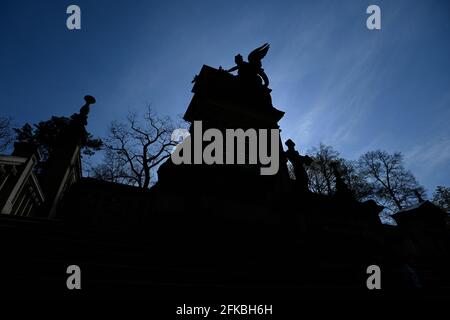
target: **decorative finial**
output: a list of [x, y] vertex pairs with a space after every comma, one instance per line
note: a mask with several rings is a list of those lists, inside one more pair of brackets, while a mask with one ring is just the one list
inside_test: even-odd
[[86, 95], [85, 97], [84, 95], [84, 100], [85, 100], [87, 105], [94, 104], [96, 103], [96, 99], [92, 96], [90, 95]]
[[89, 112], [89, 106], [96, 103], [96, 99], [92, 96], [90, 95], [83, 96], [86, 103], [80, 108], [80, 115], [82, 115], [86, 117]]

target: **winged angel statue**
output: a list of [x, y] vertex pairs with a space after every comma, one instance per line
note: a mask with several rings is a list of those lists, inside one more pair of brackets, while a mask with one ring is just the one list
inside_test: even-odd
[[238, 71], [238, 76], [243, 80], [249, 84], [262, 85], [266, 88], [268, 88], [269, 82], [268, 78], [263, 69], [261, 61], [266, 55], [270, 47], [269, 43], [265, 43], [265, 44], [258, 48], [252, 51], [248, 56], [248, 62], [244, 61], [242, 55], [239, 54], [235, 56], [235, 64], [237, 65], [226, 71], [229, 72]]

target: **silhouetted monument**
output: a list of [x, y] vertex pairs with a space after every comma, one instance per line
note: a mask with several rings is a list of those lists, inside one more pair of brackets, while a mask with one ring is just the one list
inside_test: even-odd
[[[195, 121], [202, 121], [203, 132], [211, 128], [220, 130], [226, 136], [226, 129], [256, 129], [258, 141], [264, 137], [260, 135], [258, 129], [279, 129], [278, 122], [285, 113], [272, 106], [268, 84], [268, 80], [261, 66], [261, 60], [267, 53], [269, 46], [265, 45], [252, 52], [249, 56], [249, 62], [241, 61], [238, 55], [236, 59], [237, 66], [227, 71], [207, 66], [203, 66], [199, 74], [195, 79], [192, 91], [194, 95], [183, 117], [187, 122], [192, 123], [189, 129], [192, 142], [197, 138], [193, 125]], [[222, 205], [213, 211], [222, 211], [229, 216], [235, 215], [242, 217], [251, 215], [257, 218], [267, 218], [274, 213], [283, 197], [283, 193], [287, 190], [289, 182], [288, 172], [280, 138], [278, 138], [279, 150], [268, 150], [272, 153], [277, 151], [280, 157], [279, 162], [279, 170], [275, 175], [267, 176], [261, 176], [260, 169], [263, 165], [259, 161], [255, 164], [174, 165], [170, 159], [159, 168], [157, 189], [168, 190], [176, 186], [180, 187], [187, 185], [182, 195], [193, 207], [206, 205], [211, 202], [201, 202], [199, 198], [213, 199]], [[233, 76], [228, 71], [238, 70], [238, 76]], [[246, 159], [248, 159], [249, 146], [247, 140], [246, 147]], [[270, 149], [270, 137], [266, 135], [267, 143]], [[227, 152], [224, 147], [224, 158]], [[196, 150], [192, 149], [191, 156]], [[255, 215], [256, 210], [261, 213]]]
[[[276, 144], [267, 143], [270, 153], [279, 154], [279, 169], [274, 175], [261, 175], [261, 171], [267, 164], [258, 159], [253, 163], [214, 164], [196, 163], [194, 157], [206, 148], [194, 123], [201, 121], [202, 130], [216, 129], [226, 136], [227, 129], [256, 130], [259, 139], [271, 139], [261, 135], [262, 130], [280, 129], [278, 123], [285, 114], [272, 105], [268, 80], [261, 63], [270, 46], [265, 44], [250, 53], [247, 63], [240, 54], [235, 57], [236, 66], [228, 70], [214, 68], [204, 65], [194, 80], [193, 97], [183, 117], [190, 125], [190, 141], [200, 141], [200, 145], [191, 145], [189, 163], [175, 164], [170, 158], [159, 167], [159, 182], [149, 190], [82, 177], [80, 150], [86, 131], [89, 107], [96, 100], [88, 95], [79, 112], [73, 115], [67, 128], [60, 133], [43, 169], [41, 182], [37, 180], [32, 168], [39, 158], [36, 150], [25, 144], [16, 144], [13, 156], [0, 156], [0, 202], [2, 209], [0, 216], [0, 242], [8, 244], [3, 247], [0, 269], [2, 288], [20, 295], [31, 290], [67, 293], [62, 277], [68, 265], [79, 263], [89, 276], [83, 294], [110, 295], [132, 295], [154, 293], [159, 297], [220, 295], [239, 294], [255, 297], [297, 297], [301, 288], [308, 296], [314, 293], [311, 288], [320, 288], [320, 298], [331, 288], [355, 289], [357, 298], [366, 288], [366, 267], [375, 264], [382, 267], [383, 289], [391, 287], [408, 287], [413, 280], [399, 281], [406, 274], [416, 274], [421, 284], [450, 283], [442, 270], [448, 269], [448, 230], [443, 212], [427, 200], [393, 215], [400, 227], [382, 226], [378, 215], [384, 208], [372, 200], [361, 202], [356, 200], [350, 187], [346, 184], [337, 163], [333, 166], [336, 193], [327, 195], [309, 192], [306, 167], [314, 161], [295, 150], [295, 143], [289, 139], [284, 150], [279, 135]], [[287, 161], [292, 163], [296, 181], [289, 179]], [[245, 144], [245, 158], [249, 158], [249, 139]], [[30, 273], [29, 266], [34, 266], [31, 280], [22, 276]], [[224, 156], [231, 151], [224, 148]]]

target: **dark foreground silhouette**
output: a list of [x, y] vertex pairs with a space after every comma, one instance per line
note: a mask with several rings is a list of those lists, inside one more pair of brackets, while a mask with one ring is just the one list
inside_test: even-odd
[[[286, 152], [280, 141], [278, 150], [280, 161], [279, 169], [275, 175], [260, 175], [262, 164], [208, 165], [174, 164], [170, 158], [159, 168], [157, 185], [148, 190], [81, 177], [79, 146], [84, 134], [90, 105], [96, 100], [87, 95], [85, 105], [72, 118], [70, 126], [62, 133], [41, 175], [42, 191], [25, 164], [18, 165], [19, 172], [14, 175], [7, 173], [1, 195], [4, 203], [15, 197], [37, 205], [32, 208], [21, 204], [11, 205], [11, 214], [0, 215], [0, 236], [3, 244], [1, 270], [2, 293], [38, 296], [134, 296], [207, 298], [218, 297], [284, 298], [401, 297], [413, 295], [445, 296], [449, 287], [449, 236], [444, 213], [428, 201], [423, 201], [396, 214], [397, 227], [382, 225], [378, 215], [383, 208], [372, 201], [357, 202], [335, 166], [336, 193], [330, 196], [320, 196], [309, 191], [305, 168], [312, 160], [296, 151], [294, 142], [288, 139]], [[227, 71], [204, 66], [194, 81], [193, 98], [183, 118], [189, 122], [202, 121], [203, 129], [279, 129], [278, 122], [285, 114], [273, 106], [267, 77], [260, 62], [269, 49], [267, 43], [250, 54], [246, 63], [240, 55], [236, 56], [236, 66]], [[71, 291], [66, 288], [66, 267], [77, 264], [82, 269], [82, 290]], [[380, 266], [382, 290], [371, 291], [366, 288], [367, 268], [370, 264]], [[36, 161], [37, 154], [30, 145], [16, 143], [15, 156]], [[26, 171], [29, 193], [12, 192]], [[297, 180], [289, 179], [287, 161], [292, 163]], [[191, 126], [191, 138], [196, 139]], [[229, 73], [238, 70], [237, 76]]]

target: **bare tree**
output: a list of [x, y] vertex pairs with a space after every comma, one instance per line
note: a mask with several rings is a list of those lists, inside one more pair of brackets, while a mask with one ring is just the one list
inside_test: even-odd
[[11, 119], [6, 117], [0, 117], [0, 152], [3, 152], [8, 149], [8, 148], [13, 141], [14, 136], [11, 127]]
[[355, 161], [350, 161], [340, 157], [339, 152], [334, 149], [331, 146], [320, 144], [320, 146], [309, 151], [309, 155], [314, 161], [307, 169], [310, 190], [316, 193], [324, 195], [333, 195], [336, 191], [336, 179], [333, 168], [337, 165], [339, 169], [341, 177], [347, 186], [351, 191], [355, 199], [361, 201], [369, 199], [373, 193], [372, 186], [360, 175]]
[[376, 200], [392, 212], [403, 209], [405, 207], [417, 202], [416, 191], [424, 197], [425, 191], [418, 183], [412, 173], [404, 168], [403, 161], [403, 156], [399, 153], [389, 154], [384, 151], [379, 150], [368, 152], [362, 155], [358, 161], [358, 170], [360, 175], [372, 186]]
[[448, 187], [441, 186], [437, 186], [433, 194], [433, 197], [432, 201], [438, 206], [445, 211], [449, 213], [450, 213], [450, 188]]
[[133, 181], [128, 178], [129, 175], [126, 170], [126, 164], [120, 156], [115, 152], [106, 148], [104, 158], [102, 163], [90, 169], [91, 174], [92, 172], [92, 177], [102, 180], [116, 183], [129, 184], [133, 184]]
[[171, 135], [174, 127], [169, 117], [161, 118], [148, 107], [147, 111], [141, 119], [134, 113], [129, 113], [126, 123], [112, 122], [109, 128], [109, 132], [108, 136], [105, 140], [105, 158], [103, 163], [93, 169], [95, 176], [108, 181], [124, 183], [137, 186], [141, 188], [148, 188], [153, 180], [153, 171], [165, 160], [170, 156], [171, 147], [175, 145], [171, 140]]
[[351, 161], [340, 158], [338, 161], [340, 167], [342, 171], [342, 177], [344, 181], [348, 187], [352, 192], [355, 199], [359, 201], [362, 201], [370, 199], [373, 197], [373, 188], [360, 173], [358, 170], [357, 164], [355, 161]]
[[339, 153], [330, 146], [320, 144], [319, 148], [314, 148], [308, 152], [309, 156], [313, 159], [313, 163], [307, 168], [307, 171], [309, 179], [309, 186], [311, 191], [323, 195], [327, 194], [331, 195], [334, 191], [334, 176], [332, 166], [334, 162], [338, 161], [339, 157]]

